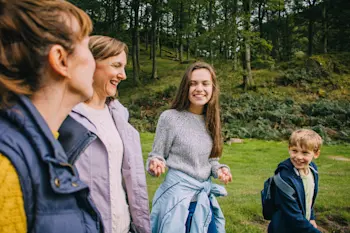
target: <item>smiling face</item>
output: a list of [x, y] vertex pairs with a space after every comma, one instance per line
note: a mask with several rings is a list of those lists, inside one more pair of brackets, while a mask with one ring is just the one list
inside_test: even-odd
[[189, 91], [188, 96], [190, 103], [189, 111], [190, 111], [197, 114], [202, 114], [204, 107], [210, 100], [212, 96], [213, 90], [213, 84], [211, 74], [208, 69], [200, 68], [202, 69], [197, 69], [192, 72], [191, 77]]
[[100, 61], [96, 61], [96, 70], [94, 74], [94, 81], [93, 85], [95, 93], [101, 98], [104, 99], [115, 96], [117, 92], [117, 87], [120, 82], [126, 79], [125, 67], [127, 63], [126, 53], [123, 50], [119, 55], [110, 57]]
[[298, 145], [294, 146], [290, 146], [289, 149], [290, 159], [295, 168], [302, 172], [306, 173], [313, 158], [318, 158], [320, 151], [315, 152], [306, 148], [299, 146], [301, 145]]

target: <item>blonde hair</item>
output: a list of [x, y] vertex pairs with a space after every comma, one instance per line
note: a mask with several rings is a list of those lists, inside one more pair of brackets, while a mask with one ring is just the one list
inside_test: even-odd
[[314, 131], [309, 129], [300, 129], [295, 131], [291, 134], [291, 135], [289, 139], [289, 147], [295, 146], [299, 146], [308, 150], [315, 152], [315, 153], [319, 151], [323, 142], [321, 136]]
[[[109, 37], [107, 36], [95, 35], [90, 37], [89, 44], [89, 48], [95, 60], [96, 61], [100, 61], [106, 59], [110, 57], [117, 56], [123, 52], [124, 51], [127, 56], [128, 52], [128, 48], [126, 44], [114, 38]], [[106, 104], [108, 104], [112, 101], [113, 101], [115, 97], [107, 97], [106, 102]]]
[[205, 69], [209, 71], [211, 75], [213, 85], [213, 89], [212, 96], [208, 103], [204, 107], [204, 112], [206, 124], [206, 127], [213, 141], [213, 145], [211, 153], [209, 158], [214, 158], [221, 157], [222, 153], [222, 144], [221, 125], [220, 116], [219, 93], [219, 87], [217, 81], [216, 75], [214, 69], [210, 64], [203, 62], [196, 62], [189, 66], [184, 75], [182, 79], [176, 95], [175, 99], [172, 104], [171, 108], [176, 109], [180, 111], [184, 110], [188, 110], [190, 105], [189, 96], [189, 90], [191, 81], [191, 77], [194, 70], [201, 69]]
[[100, 61], [113, 56], [117, 56], [118, 55], [124, 51], [127, 55], [128, 53], [128, 48], [126, 44], [114, 38], [109, 37], [107, 36], [95, 35], [90, 37], [89, 43], [89, 47], [95, 60]]
[[[92, 30], [92, 22], [87, 14], [67, 1], [61, 0], [0, 0], [0, 108], [8, 107], [11, 104], [18, 94], [30, 95], [37, 91], [41, 86], [43, 71], [48, 62], [47, 58], [50, 46], [58, 44], [65, 48], [69, 54], [73, 53], [75, 43], [82, 40], [86, 36], [90, 34]], [[71, 26], [71, 20], [76, 20], [80, 28], [77, 32]]]

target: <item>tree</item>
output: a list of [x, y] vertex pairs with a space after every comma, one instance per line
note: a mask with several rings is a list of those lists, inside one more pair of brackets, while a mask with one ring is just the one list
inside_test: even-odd
[[322, 7], [322, 15], [323, 33], [323, 51], [326, 55], [328, 51], [328, 49], [327, 51], [328, 35], [328, 4], [329, 6], [328, 0], [324, 0]]
[[133, 79], [135, 84], [138, 85], [140, 84], [139, 75], [140, 68], [139, 61], [139, 14], [140, 0], [132, 0], [132, 6], [133, 14], [130, 15], [135, 17], [131, 18], [130, 17], [130, 21], [132, 26], [132, 52], [133, 72]]
[[252, 0], [243, 0], [243, 10], [244, 14], [243, 19], [244, 28], [243, 37], [243, 45], [244, 49], [243, 62], [242, 61], [244, 71], [243, 74], [243, 86], [244, 90], [252, 89], [254, 86], [254, 81], [252, 76], [251, 67], [251, 54], [250, 45], [251, 33], [250, 29], [251, 25], [250, 21], [251, 19], [251, 10]]
[[152, 0], [152, 37], [151, 41], [152, 47], [152, 73], [151, 78], [153, 79], [157, 79], [158, 77], [157, 70], [156, 53], [157, 35], [157, 24], [159, 16], [157, 11], [158, 9], [158, 5], [160, 0]]

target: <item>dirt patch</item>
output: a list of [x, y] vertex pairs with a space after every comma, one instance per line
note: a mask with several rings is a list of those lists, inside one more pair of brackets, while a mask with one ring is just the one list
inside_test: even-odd
[[342, 156], [328, 156], [328, 158], [335, 160], [341, 161], [350, 162], [350, 159]]
[[323, 220], [319, 222], [319, 228], [322, 233], [330, 233], [328, 232], [335, 233], [349, 233], [350, 231], [350, 227], [346, 221], [346, 220], [339, 216], [335, 216], [327, 216], [326, 219], [321, 219]]

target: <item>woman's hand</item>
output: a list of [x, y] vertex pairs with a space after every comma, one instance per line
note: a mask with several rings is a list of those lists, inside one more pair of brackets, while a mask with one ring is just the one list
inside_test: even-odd
[[160, 160], [156, 158], [153, 158], [149, 163], [149, 171], [155, 175], [157, 177], [158, 177], [162, 174], [165, 173], [165, 164]]
[[232, 176], [228, 168], [224, 167], [223, 167], [219, 169], [218, 172], [218, 176], [219, 180], [220, 180], [226, 184], [227, 184], [227, 183], [232, 181]]

